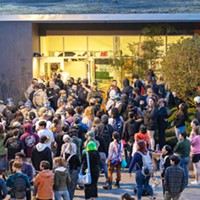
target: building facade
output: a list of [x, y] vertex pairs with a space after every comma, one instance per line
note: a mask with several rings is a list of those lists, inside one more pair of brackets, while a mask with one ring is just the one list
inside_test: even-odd
[[[200, 15], [196, 14], [123, 14], [118, 15], [106, 14], [95, 14], [91, 15], [6, 15], [1, 17], [0, 22], [0, 43], [1, 53], [0, 57], [1, 61], [0, 82], [1, 82], [0, 93], [0, 99], [4, 100], [10, 96], [17, 100], [22, 99], [25, 90], [30, 84], [32, 77], [39, 77], [42, 73], [48, 78], [51, 76], [52, 68], [56, 66], [58, 73], [62, 73], [64, 79], [66, 80], [68, 76], [72, 76], [76, 78], [81, 77], [83, 78], [88, 77], [90, 81], [97, 80], [103, 88], [109, 83], [112, 78], [117, 79], [119, 71], [118, 71], [110, 65], [110, 60], [123, 56], [131, 60], [133, 56], [128, 44], [134, 43], [138, 44], [138, 55], [140, 51], [140, 45], [144, 39], [141, 31], [148, 25], [155, 25], [164, 24], [172, 26], [176, 29], [176, 33], [170, 34], [166, 31], [161, 37], [163, 41], [162, 52], [165, 53], [170, 45], [182, 38], [192, 37], [196, 33], [200, 33]], [[122, 69], [121, 76], [130, 78], [134, 71], [129, 69]]]

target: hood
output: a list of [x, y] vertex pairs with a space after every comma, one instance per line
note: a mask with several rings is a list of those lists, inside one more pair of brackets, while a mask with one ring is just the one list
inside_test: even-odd
[[105, 113], [103, 116], [102, 114], [101, 121], [103, 124], [108, 124], [108, 117]]
[[39, 143], [36, 145], [36, 149], [40, 152], [44, 150], [47, 146], [47, 144]]
[[55, 171], [64, 172], [66, 173], [66, 168], [62, 166], [58, 167], [55, 169]]
[[50, 170], [44, 170], [40, 172], [40, 175], [45, 178], [50, 178], [54, 175], [53, 174]]
[[32, 125], [29, 123], [26, 124], [25, 123], [23, 127], [25, 132], [26, 133], [32, 134], [33, 133], [32, 129]]
[[129, 79], [127, 78], [126, 77], [123, 81], [123, 86], [126, 87], [130, 85]]

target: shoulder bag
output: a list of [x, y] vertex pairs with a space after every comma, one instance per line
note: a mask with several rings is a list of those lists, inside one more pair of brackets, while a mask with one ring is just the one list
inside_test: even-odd
[[78, 183], [81, 185], [88, 185], [92, 183], [92, 179], [90, 169], [89, 154], [90, 153], [86, 152], [87, 167], [88, 167], [85, 174], [84, 175], [82, 170], [83, 166], [83, 163], [81, 166], [80, 173], [79, 171], [78, 178]]

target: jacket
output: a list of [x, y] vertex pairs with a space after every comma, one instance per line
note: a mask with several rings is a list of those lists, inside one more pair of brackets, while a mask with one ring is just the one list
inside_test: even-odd
[[53, 197], [53, 191], [54, 177], [53, 173], [49, 170], [44, 170], [40, 172], [39, 173], [36, 177], [33, 182], [34, 182], [34, 184], [37, 188], [37, 198], [42, 199], [52, 199]]
[[68, 189], [68, 185], [69, 185], [71, 180], [70, 175], [68, 171], [65, 167], [59, 167], [55, 169], [54, 176], [54, 183], [53, 187], [54, 191], [64, 191]]
[[39, 171], [40, 169], [40, 162], [44, 160], [49, 161], [49, 162], [51, 166], [51, 169], [53, 164], [51, 151], [50, 148], [45, 144], [39, 143], [33, 148], [31, 160], [33, 165], [35, 169], [35, 170]]

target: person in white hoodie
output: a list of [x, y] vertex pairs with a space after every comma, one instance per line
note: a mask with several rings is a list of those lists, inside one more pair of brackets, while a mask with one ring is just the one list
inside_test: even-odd
[[33, 148], [31, 160], [34, 167], [36, 171], [40, 171], [40, 162], [44, 160], [48, 161], [50, 164], [50, 169], [52, 169], [53, 162], [52, 157], [52, 153], [50, 149], [46, 143], [48, 140], [49, 139], [45, 136], [41, 136], [38, 144]]

